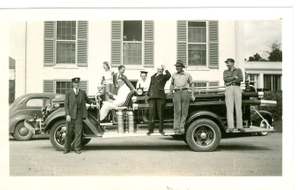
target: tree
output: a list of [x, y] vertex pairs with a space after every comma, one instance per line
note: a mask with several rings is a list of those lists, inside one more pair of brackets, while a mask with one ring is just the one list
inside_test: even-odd
[[249, 57], [249, 61], [267, 61], [257, 53], [255, 54], [254, 55]]
[[266, 52], [269, 54], [268, 60], [270, 61], [274, 61], [274, 62], [278, 61], [281, 62], [282, 60], [282, 56], [281, 43], [278, 42], [278, 41], [274, 41], [276, 42], [273, 42], [269, 45], [271, 50], [270, 52]]

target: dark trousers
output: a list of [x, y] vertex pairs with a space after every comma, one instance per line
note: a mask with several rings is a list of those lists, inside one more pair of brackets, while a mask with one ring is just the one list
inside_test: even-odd
[[154, 126], [156, 114], [157, 112], [159, 119], [159, 131], [162, 132], [164, 127], [163, 128], [164, 116], [165, 100], [164, 98], [158, 99], [158, 98], [156, 99], [151, 99], [148, 101], [149, 105], [149, 115], [148, 130], [151, 132], [153, 132], [154, 128]]
[[67, 122], [66, 136], [65, 149], [66, 151], [70, 151], [70, 147], [72, 142], [72, 135], [73, 130], [75, 134], [74, 143], [74, 150], [81, 150], [81, 146], [82, 130], [82, 116], [77, 114], [76, 119], [71, 119], [71, 122]]

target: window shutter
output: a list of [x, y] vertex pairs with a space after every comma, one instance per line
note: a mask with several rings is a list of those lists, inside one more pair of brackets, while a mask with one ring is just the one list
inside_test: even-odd
[[147, 67], [154, 67], [154, 21], [145, 21], [145, 36], [144, 49], [145, 53], [144, 58], [144, 66]]
[[77, 36], [78, 42], [77, 47], [78, 45], [77, 56], [77, 66], [80, 67], [87, 67], [88, 65], [87, 56], [87, 52], [88, 34], [88, 21], [78, 21], [78, 29]]
[[79, 88], [87, 93], [87, 88], [88, 82], [86, 81], [80, 81]]
[[218, 32], [219, 34], [218, 27], [218, 21], [209, 21], [209, 68], [215, 68], [215, 69], [219, 68], [219, 46], [218, 41], [219, 43], [218, 36]]
[[54, 90], [54, 81], [52, 80], [44, 80], [43, 83], [44, 87], [43, 85], [43, 92], [55, 93]]
[[46, 67], [50, 67], [55, 65], [54, 52], [54, 47], [55, 29], [55, 22], [53, 21], [45, 21], [44, 24], [44, 66]]
[[112, 26], [111, 33], [112, 31], [111, 38], [112, 38], [111, 45], [111, 66], [115, 66], [115, 67], [120, 65], [121, 63], [121, 28], [121, 21], [112, 21]]
[[179, 20], [178, 22], [177, 20], [177, 60], [182, 60], [186, 65], [186, 42], [187, 44], [186, 35], [186, 29], [187, 31], [186, 21]]

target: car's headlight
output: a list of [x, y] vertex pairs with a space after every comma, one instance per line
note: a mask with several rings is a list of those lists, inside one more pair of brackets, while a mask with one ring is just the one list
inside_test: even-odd
[[60, 106], [60, 104], [58, 103], [56, 103], [52, 106], [55, 108], [61, 107]]

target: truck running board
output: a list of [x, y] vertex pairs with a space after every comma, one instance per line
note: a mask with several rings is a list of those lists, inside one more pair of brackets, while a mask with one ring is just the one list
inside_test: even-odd
[[[108, 130], [101, 134], [94, 136], [96, 135], [85, 135], [83, 136], [87, 138], [92, 137], [98, 137], [107, 138], [126, 137], [139, 137], [137, 136], [144, 137], [149, 135], [146, 134], [148, 130], [142, 129], [138, 130], [134, 132], [128, 133], [130, 132], [126, 131], [123, 133], [118, 133], [116, 128], [113, 130]], [[262, 128], [255, 126], [251, 126], [248, 128], [244, 128], [245, 130], [246, 131], [242, 133], [248, 133], [267, 132], [272, 132], [276, 130], [272, 129]], [[167, 128], [168, 129], [164, 129], [164, 135], [158, 132], [158, 129], [154, 129], [154, 132], [150, 135], [149, 136], [169, 136], [176, 135], [173, 129]], [[233, 133], [236, 134], [242, 134], [241, 132], [236, 129], [234, 129]]]
[[[271, 132], [275, 131], [273, 128], [273, 127], [269, 129], [265, 128], [261, 128], [256, 126], [251, 126], [248, 128], [244, 128], [245, 130], [246, 131], [242, 133], [250, 133], [265, 132]], [[233, 132], [234, 133], [240, 133], [242, 132], [238, 131], [239, 130], [235, 128]]]

